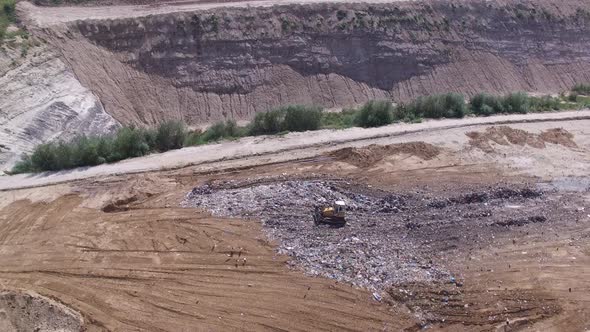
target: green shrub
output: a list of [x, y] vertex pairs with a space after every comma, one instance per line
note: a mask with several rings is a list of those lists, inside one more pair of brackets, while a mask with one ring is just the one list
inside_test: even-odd
[[227, 135], [225, 136], [228, 138], [236, 138], [243, 137], [248, 135], [248, 128], [243, 126], [238, 126], [235, 120], [227, 120], [226, 122], [226, 126], [225, 130]]
[[1, 6], [0, 15], [0, 41], [5, 38], [6, 30], [11, 23], [15, 22], [15, 0], [0, 0], [0, 8]]
[[40, 144], [42, 145], [37, 146], [31, 156], [31, 161], [35, 168], [41, 170], [58, 170], [58, 162], [56, 156], [56, 150], [53, 143]]
[[549, 96], [543, 96], [541, 97], [529, 97], [530, 110], [534, 112], [543, 112], [555, 110], [560, 110], [560, 99]]
[[590, 95], [590, 84], [585, 84], [579, 83], [581, 84], [577, 84], [572, 88], [572, 92], [576, 92], [577, 94], [586, 95]]
[[110, 161], [116, 161], [128, 158], [140, 157], [145, 155], [151, 150], [145, 139], [145, 134], [143, 130], [133, 127], [123, 127], [117, 133], [113, 145], [113, 153]]
[[15, 8], [16, 4], [15, 0], [0, 0], [0, 4], [2, 8], [2, 15], [4, 15], [9, 18], [10, 22], [15, 20]]
[[98, 137], [96, 138], [97, 142], [97, 146], [96, 149], [99, 156], [98, 161], [99, 164], [103, 164], [102, 163], [114, 161], [113, 154], [113, 138], [111, 137]]
[[471, 98], [470, 103], [470, 109], [473, 114], [486, 116], [488, 115], [500, 113], [526, 113], [530, 111], [541, 112], [561, 109], [560, 108], [560, 102], [559, 98], [554, 98], [550, 96], [536, 97], [529, 96], [524, 93], [515, 93], [509, 94], [503, 97], [498, 97], [483, 93], [480, 93]]
[[568, 95], [567, 100], [573, 102], [577, 102], [578, 97], [578, 93], [574, 92], [572, 92]]
[[[155, 146], [156, 149], [161, 152], [170, 150], [174, 149], [178, 149], [182, 148], [187, 134], [187, 130], [185, 125], [182, 121], [171, 120], [160, 124], [155, 134], [154, 144], [150, 144], [150, 134], [147, 135], [147, 142], [149, 146], [153, 148]], [[151, 132], [148, 129], [147, 133]]]
[[217, 141], [223, 139], [229, 139], [242, 137], [248, 135], [248, 128], [238, 126], [236, 122], [232, 120], [228, 120], [226, 121], [221, 121], [214, 124], [203, 132], [200, 130], [191, 131], [186, 133], [183, 142], [183, 146], [191, 146], [205, 144], [213, 141]]
[[530, 104], [529, 97], [525, 93], [520, 92], [516, 93], [512, 93], [505, 96], [503, 100], [503, 104], [504, 112], [509, 113], [519, 113], [523, 114], [528, 112], [530, 108]]
[[122, 159], [130, 157], [120, 152], [116, 158], [111, 158], [113, 141], [111, 138], [79, 136], [68, 142], [58, 142], [42, 144], [36, 147], [30, 157], [25, 155], [20, 162], [16, 164], [12, 171], [15, 173], [19, 173], [27, 171], [54, 171], [84, 166], [91, 166], [100, 164], [110, 161]]
[[136, 130], [138, 130], [141, 136], [143, 141], [148, 147], [148, 151], [158, 151], [163, 152], [168, 150], [159, 150], [158, 145], [157, 139], [158, 133], [158, 128], [155, 129], [151, 128], [139, 128]]
[[461, 118], [466, 114], [467, 110], [464, 98], [462, 95], [454, 93], [446, 93], [448, 94], [443, 94], [420, 97], [412, 103], [408, 105], [409, 111], [419, 117], [428, 118]]
[[202, 138], [202, 136], [203, 132], [201, 130], [197, 129], [198, 130], [193, 130], [188, 132], [185, 138], [185, 140], [183, 144], [185, 146], [191, 146], [200, 145], [206, 143]]
[[282, 131], [294, 131], [298, 132], [312, 130], [316, 130], [320, 128], [322, 116], [322, 109], [318, 107], [298, 105], [293, 105], [282, 108], [279, 112], [284, 112], [285, 114], [281, 127]]
[[76, 167], [74, 156], [75, 148], [74, 146], [65, 142], [61, 141], [56, 145], [55, 155], [55, 159], [57, 160], [56, 170], [69, 169]]
[[11, 170], [10, 173], [14, 174], [27, 173], [34, 172], [35, 170], [32, 163], [31, 158], [28, 154], [24, 154], [21, 156], [21, 160], [16, 163]]
[[31, 162], [34, 169], [44, 171], [54, 171], [76, 167], [74, 156], [74, 145], [65, 143], [60, 141], [56, 143], [48, 143], [37, 146], [31, 156]]
[[99, 138], [89, 138], [85, 136], [81, 136], [74, 139], [72, 143], [73, 147], [72, 152], [72, 164], [76, 166], [88, 166], [97, 165], [103, 162], [104, 158], [100, 159], [98, 148]]
[[221, 121], [214, 124], [206, 130], [204, 134], [203, 135], [203, 140], [207, 142], [210, 141], [215, 141], [220, 139], [226, 136], [226, 129], [225, 122]]
[[359, 110], [355, 120], [355, 124], [361, 127], [366, 127], [364, 128], [382, 126], [390, 124], [393, 122], [393, 106], [390, 101], [382, 100], [377, 101], [370, 101], [364, 104]]
[[321, 120], [321, 127], [324, 128], [340, 129], [353, 127], [355, 125], [356, 111], [355, 109], [345, 109], [340, 112], [323, 112]]
[[254, 119], [251, 124], [249, 131], [250, 135], [276, 134], [282, 131], [282, 124], [284, 117], [284, 113], [279, 109], [270, 111], [261, 113], [257, 113]]
[[502, 98], [487, 94], [483, 93], [479, 93], [472, 97], [470, 101], [470, 109], [473, 114], [487, 116], [498, 113], [504, 112], [504, 110], [502, 102]]
[[[235, 138], [247, 135], [276, 134], [286, 131], [316, 130], [320, 128], [346, 128], [355, 125], [366, 127], [374, 127], [386, 125], [395, 121], [420, 122], [422, 118], [458, 118], [464, 116], [468, 110], [462, 95], [452, 93], [422, 97], [408, 104], [399, 104], [396, 108], [388, 101], [369, 101], [357, 110], [351, 109], [336, 113], [325, 113], [317, 107], [295, 105], [283, 107], [256, 115], [249, 127], [240, 127], [233, 121], [218, 122], [204, 132], [199, 130], [188, 132], [184, 124], [177, 121], [163, 122], [156, 130], [131, 127], [120, 128], [116, 134], [102, 137], [77, 137], [69, 142], [57, 142], [38, 145], [31, 155], [23, 155], [20, 161], [12, 169], [12, 173], [47, 171], [53, 171], [75, 167], [96, 165], [144, 155], [156, 151], [161, 152], [190, 145], [204, 144], [208, 142], [226, 138]], [[561, 99], [548, 96], [540, 97], [530, 97], [523, 93], [514, 93], [501, 97], [481, 93], [470, 99], [469, 110], [477, 115], [487, 115], [499, 113], [525, 113], [529, 111], [544, 111], [580, 107], [590, 107], [590, 97], [578, 96], [576, 92], [572, 92], [576, 99], [576, 103], [563, 103]], [[580, 91], [584, 88], [578, 87]]]
[[241, 137], [246, 135], [246, 129], [238, 126], [236, 122], [232, 120], [228, 120], [224, 122], [222, 121], [216, 123], [205, 131], [201, 136], [201, 140], [204, 142], [216, 141], [225, 138], [236, 138]]
[[393, 117], [394, 121], [400, 121], [413, 123], [414, 122], [421, 121], [421, 116], [417, 114], [416, 115], [415, 109], [406, 104], [400, 103], [394, 108], [393, 113]]

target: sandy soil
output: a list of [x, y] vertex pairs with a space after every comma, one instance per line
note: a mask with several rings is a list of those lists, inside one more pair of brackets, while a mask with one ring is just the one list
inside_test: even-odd
[[[516, 139], [506, 144], [490, 143], [492, 151], [469, 144], [468, 132], [488, 133], [490, 127], [464, 127], [411, 134], [406, 139], [418, 142], [437, 142], [437, 149], [421, 143], [385, 148], [356, 146], [356, 154], [367, 155], [372, 162], [359, 164], [357, 159], [343, 159], [340, 151], [297, 161], [277, 162], [272, 158], [256, 157], [257, 166], [245, 166], [244, 160], [221, 162], [207, 171], [198, 165], [179, 169], [85, 179], [44, 187], [0, 192], [0, 288], [32, 291], [56, 300], [80, 314], [88, 331], [115, 330], [119, 331], [144, 330], [175, 331], [195, 329], [210, 330], [417, 330], [423, 326], [451, 331], [506, 330], [582, 331], [590, 327], [588, 268], [590, 261], [590, 217], [586, 217], [590, 202], [587, 189], [568, 194], [564, 190], [548, 192], [543, 210], [550, 221], [523, 225], [488, 226], [478, 235], [486, 240], [478, 242], [456, 212], [448, 212], [450, 223], [430, 222], [419, 214], [411, 219], [417, 223], [426, 222], [424, 227], [410, 233], [414, 241], [425, 241], [436, 253], [421, 252], [462, 282], [461, 287], [442, 281], [400, 283], [383, 294], [380, 303], [369, 290], [356, 288], [344, 282], [305, 275], [305, 268], [287, 256], [278, 254], [258, 221], [214, 217], [200, 209], [179, 207], [190, 189], [208, 183], [273, 177], [296, 178], [312, 176], [323, 178], [338, 177], [401, 194], [422, 193], [459, 195], [473, 188], [552, 181], [568, 173], [582, 185], [587, 174], [590, 136], [587, 120], [509, 125], [516, 131], [525, 130], [525, 137], [539, 135], [559, 126], [571, 134], [572, 147], [544, 142], [545, 146], [522, 144]], [[527, 158], [535, 165], [525, 172], [513, 160]], [[496, 205], [494, 215], [510, 215], [514, 202], [509, 209]], [[450, 247], [441, 246], [447, 233], [457, 232]], [[13, 322], [17, 317], [6, 315], [5, 321]], [[525, 203], [534, 211], [535, 200]], [[393, 138], [389, 137], [371, 141], [379, 143]], [[486, 209], [483, 201], [477, 209]], [[530, 177], [531, 172], [544, 177]]]
[[[15, 202], [2, 211], [2, 269], [0, 276], [3, 287], [27, 288], [58, 299], [84, 314], [88, 330], [127, 330], [188, 331], [196, 327], [200, 330], [360, 330], [364, 328], [395, 330], [410, 326], [413, 320], [405, 314], [395, 315], [389, 307], [377, 304], [368, 293], [327, 279], [309, 278], [288, 270], [285, 264], [286, 257], [278, 256], [261, 235], [258, 224], [211, 218], [192, 209], [166, 208], [151, 204], [152, 208], [109, 214], [81, 207], [82, 199], [76, 196], [65, 196], [50, 203]], [[242, 249], [240, 257], [230, 257], [230, 250]]]
[[[566, 126], [577, 132], [587, 132], [590, 121], [590, 110], [552, 113], [482, 117], [455, 120], [441, 120], [427, 121], [417, 124], [396, 124], [389, 126], [371, 129], [353, 128], [342, 130], [324, 130], [301, 133], [292, 133], [278, 137], [251, 137], [229, 142], [189, 148], [127, 160], [119, 163], [52, 173], [47, 173], [34, 175], [26, 174], [0, 178], [0, 190], [31, 187], [77, 180], [87, 178], [179, 168], [196, 164], [202, 172], [225, 168], [246, 167], [274, 162], [284, 162], [314, 157], [324, 153], [347, 147], [359, 147], [375, 144], [384, 145], [422, 140], [429, 143], [452, 149], [465, 149], [470, 137], [465, 135], [467, 131], [483, 130], [491, 124], [514, 124], [513, 127], [536, 132], [557, 127]], [[563, 176], [580, 174], [586, 171], [585, 164], [588, 158], [586, 154], [575, 153], [574, 149], [571, 156], [563, 156], [559, 158], [551, 158], [544, 167], [554, 167], [546, 172], [544, 168], [535, 166], [534, 158], [545, 158], [546, 150], [536, 156], [522, 156], [517, 153], [502, 161], [521, 171], [538, 176], [548, 172], [558, 171], [561, 165], [568, 165], [563, 171]], [[461, 155], [465, 162], [497, 162], [484, 151], [466, 149]], [[549, 148], [550, 152], [555, 150], [556, 156], [560, 153], [557, 148]]]
[[[130, 4], [115, 5], [77, 6], [44, 7], [36, 6], [28, 1], [19, 1], [17, 7], [22, 17], [40, 27], [47, 27], [53, 25], [81, 20], [96, 19], [113, 19], [129, 17], [142, 17], [152, 15], [203, 10], [225, 7], [268, 7], [278, 5], [305, 4], [324, 3], [351, 3], [347, 0], [228, 0], [175, 0], [171, 1], [163, 1], [153, 4], [136, 5]], [[415, 0], [357, 0], [356, 3], [375, 3], [410, 2]]]
[[[29, 2], [25, 1], [19, 2], [17, 8], [28, 21], [40, 27], [46, 27], [57, 24], [70, 22], [78, 20], [93, 19], [113, 19], [129, 17], [142, 17], [152, 15], [176, 12], [185, 12], [210, 9], [224, 7], [267, 7], [277, 5], [302, 4], [327, 2], [334, 3], [344, 3], [350, 1], [342, 0], [277, 0], [271, 1], [267, 0], [245, 1], [180, 1], [164, 2], [153, 5], [128, 5], [108, 6], [86, 7], [38, 7]], [[386, 3], [402, 0], [363, 0], [355, 2]]]
[[[92, 168], [49, 174], [0, 177], [0, 298], [0, 327], [8, 330], [50, 327], [56, 329], [97, 331], [282, 330], [418, 331], [423, 328], [452, 331], [590, 331], [590, 178], [590, 111], [582, 111], [434, 121], [377, 128], [295, 133], [279, 137], [261, 137], [179, 150]], [[285, 238], [277, 235], [272, 243], [262, 215], [246, 219], [212, 216], [204, 207], [181, 207], [189, 191], [205, 184], [232, 184], [278, 177], [289, 180], [305, 178], [344, 179], [358, 189], [364, 187], [416, 198], [408, 211], [381, 216], [380, 222], [393, 224], [375, 228], [381, 234], [374, 234], [360, 222], [371, 221], [370, 209], [349, 219], [357, 224], [343, 230], [345, 238], [392, 238], [391, 244], [408, 250], [398, 257], [383, 256], [388, 264], [400, 259], [407, 271], [428, 272], [433, 265], [443, 272], [436, 278], [391, 278], [385, 283], [371, 283], [358, 280], [375, 276], [349, 276], [356, 284], [383, 287], [376, 292], [334, 279], [310, 276], [309, 266], [322, 270], [322, 259], [309, 265], [298, 263], [297, 253], [288, 251]], [[17, 8], [42, 27], [78, 19], [112, 18], [227, 6], [272, 5], [278, 2], [257, 1], [226, 4], [196, 3], [88, 8], [39, 8], [21, 1]], [[468, 193], [492, 192], [497, 186], [541, 188], [547, 192], [531, 200], [484, 200], [445, 206]], [[329, 229], [312, 229], [303, 217], [307, 206], [299, 207], [298, 227], [277, 228], [277, 232], [287, 231], [293, 242], [299, 230], [317, 244], [321, 236], [341, 244], [340, 237]], [[325, 254], [326, 261], [339, 255], [332, 252]]]

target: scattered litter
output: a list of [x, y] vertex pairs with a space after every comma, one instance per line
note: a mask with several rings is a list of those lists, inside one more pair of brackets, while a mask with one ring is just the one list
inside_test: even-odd
[[[507, 228], [550, 222], [548, 217], [529, 213], [541, 213], [536, 200], [544, 193], [528, 188], [515, 187], [488, 187], [459, 193], [452, 191], [434, 194], [418, 191], [399, 193], [385, 191], [366, 185], [339, 179], [291, 179], [285, 176], [274, 177], [212, 182], [194, 189], [187, 194], [182, 206], [205, 208], [215, 216], [244, 218], [262, 221], [267, 236], [278, 244], [278, 252], [292, 257], [288, 264], [294, 268], [301, 268], [309, 275], [325, 277], [349, 283], [354, 286], [378, 290], [408, 282], [425, 282], [449, 280], [458, 287], [463, 286], [448, 271], [433, 262], [433, 257], [450, 254], [461, 242], [470, 243], [476, 238], [478, 245], [496, 240], [494, 234], [502, 231], [497, 225]], [[315, 205], [341, 200], [347, 203], [346, 227], [334, 228], [327, 225], [314, 226], [312, 214]], [[506, 206], [522, 206], [513, 220], [506, 218], [516, 211], [507, 212]]]
[[379, 302], [383, 301], [382, 300], [382, 299], [381, 295], [376, 292], [372, 292], [374, 293], [372, 294], [375, 300]]

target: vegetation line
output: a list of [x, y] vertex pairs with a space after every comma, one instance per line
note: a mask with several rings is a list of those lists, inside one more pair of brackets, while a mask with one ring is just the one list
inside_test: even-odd
[[505, 96], [495, 96], [483, 93], [473, 96], [467, 104], [463, 96], [453, 93], [435, 95], [420, 97], [411, 103], [394, 105], [389, 101], [370, 101], [357, 109], [346, 109], [339, 113], [324, 112], [321, 108], [313, 106], [293, 105], [257, 114], [252, 122], [247, 126], [238, 126], [235, 121], [218, 122], [205, 131], [189, 131], [184, 123], [177, 121], [167, 121], [152, 129], [133, 127], [122, 127], [115, 135], [99, 136], [79, 136], [68, 142], [59, 141], [38, 145], [31, 155], [24, 155], [11, 171], [12, 174], [60, 170], [86, 166], [92, 166], [179, 148], [204, 144], [225, 139], [235, 139], [246, 136], [265, 135], [330, 128], [337, 129], [353, 127], [378, 127], [397, 122], [419, 122], [424, 118], [461, 118], [470, 114], [484, 116], [500, 113], [516, 113], [541, 112], [565, 109], [578, 109], [590, 107], [590, 85], [579, 84], [575, 86], [567, 96], [563, 94], [558, 97], [532, 97], [522, 93], [512, 93]]

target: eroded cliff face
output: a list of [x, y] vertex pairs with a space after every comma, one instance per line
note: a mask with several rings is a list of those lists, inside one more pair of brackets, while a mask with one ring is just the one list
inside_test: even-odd
[[88, 89], [82, 86], [73, 73], [54, 50], [43, 44], [31, 45], [26, 52], [8, 43], [1, 47], [0, 57], [0, 170], [9, 170], [20, 158], [22, 153], [29, 153], [36, 145], [53, 140], [68, 140], [78, 135], [97, 135], [110, 133], [120, 125], [114, 118], [105, 112], [98, 98]]
[[154, 124], [164, 119], [181, 118], [191, 124], [210, 122], [225, 118], [248, 119], [255, 113], [280, 105], [298, 103], [338, 107], [349, 106], [376, 98], [391, 98], [398, 101], [405, 101], [423, 94], [454, 91], [469, 95], [481, 91], [500, 93], [511, 91], [557, 92], [570, 88], [574, 83], [590, 81], [590, 2], [580, 0], [566, 1], [549, 0], [513, 2], [495, 1], [447, 2], [443, 1], [376, 4], [317, 4], [280, 6], [261, 8], [228, 8], [190, 13], [179, 13], [128, 19], [79, 21], [60, 28], [47, 29], [48, 39], [59, 48], [81, 82], [99, 96], [107, 112], [123, 123]]

